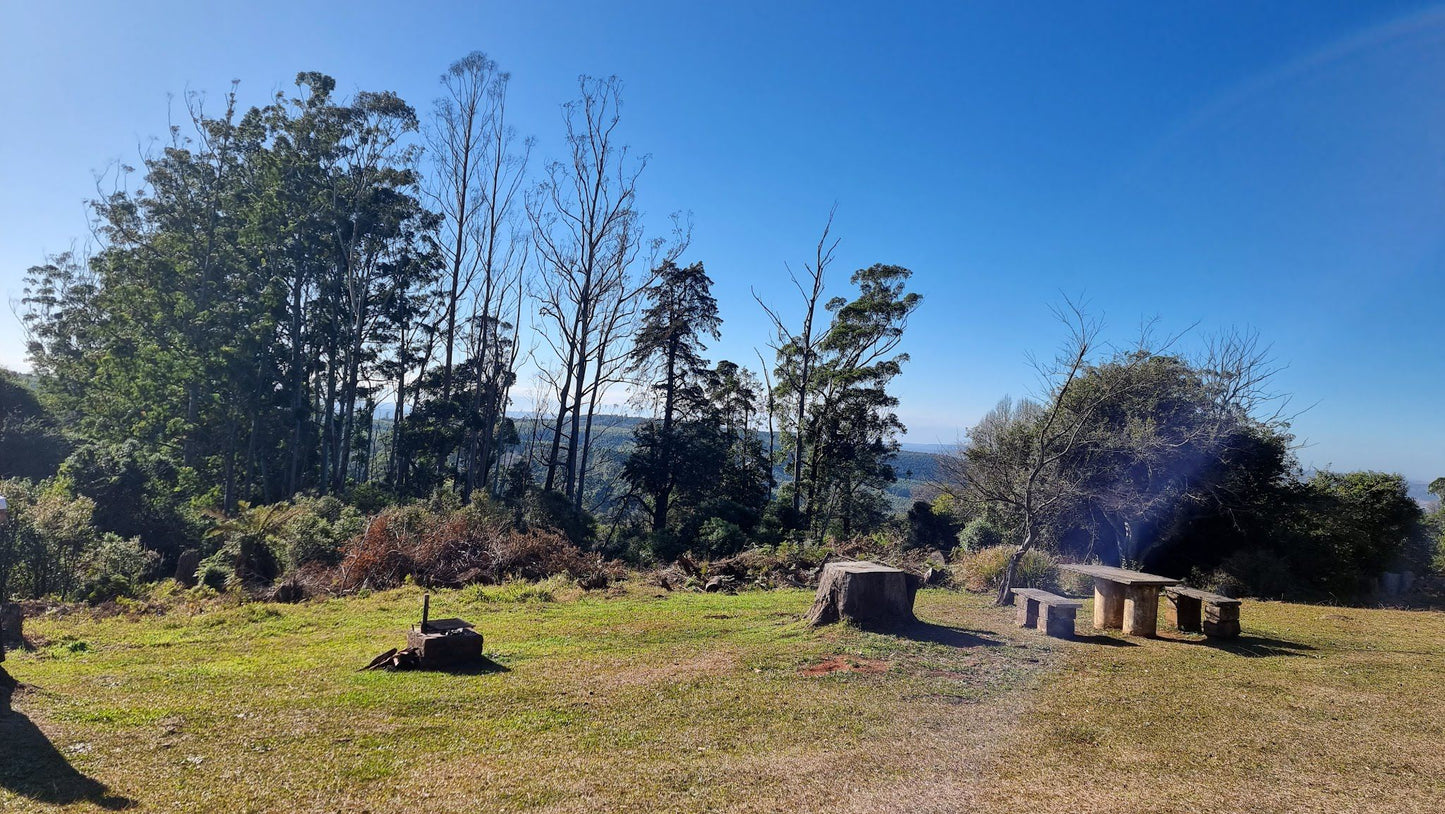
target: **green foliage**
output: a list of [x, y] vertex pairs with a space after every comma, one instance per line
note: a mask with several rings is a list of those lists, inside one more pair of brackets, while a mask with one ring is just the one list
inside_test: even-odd
[[298, 500], [276, 535], [286, 568], [291, 569], [311, 563], [333, 566], [339, 563], [344, 554], [345, 543], [363, 533], [366, 519], [358, 509], [331, 496]]
[[[975, 592], [996, 592], [1002, 583], [1010, 559], [1016, 550], [1014, 546], [1000, 545], [969, 552], [957, 558], [952, 570], [967, 590]], [[1056, 591], [1059, 587], [1058, 560], [1050, 554], [1031, 548], [1020, 561], [1013, 587], [1029, 587]]]
[[69, 443], [61, 434], [52, 416], [41, 405], [35, 394], [14, 373], [0, 368], [0, 478], [24, 478], [36, 480], [53, 476], [69, 451]]
[[738, 525], [717, 517], [712, 517], [701, 525], [693, 550], [707, 557], [723, 557], [738, 553], [747, 543], [747, 535]]
[[936, 513], [932, 504], [924, 501], [915, 501], [905, 517], [906, 533], [906, 546], [914, 548], [932, 548], [943, 550], [951, 548], [959, 532], [951, 515]]
[[1235, 552], [1223, 561], [1220, 566], [1207, 574], [1196, 570], [1191, 576], [1190, 583], [1198, 587], [1230, 597], [1246, 596], [1268, 598], [1279, 598], [1297, 593], [1300, 587], [1298, 578], [1288, 562], [1269, 549], [1254, 549]]
[[983, 516], [979, 516], [970, 521], [957, 535], [958, 546], [965, 552], [976, 552], [1002, 545], [1003, 541], [1003, 534], [994, 524], [991, 520]]

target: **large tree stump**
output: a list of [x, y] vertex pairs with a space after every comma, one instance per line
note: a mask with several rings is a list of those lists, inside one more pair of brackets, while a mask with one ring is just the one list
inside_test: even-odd
[[193, 549], [187, 549], [179, 555], [174, 579], [181, 585], [189, 588], [197, 585], [197, 576], [200, 560], [200, 552]]
[[806, 618], [810, 625], [822, 625], [844, 620], [865, 626], [883, 626], [915, 621], [913, 606], [915, 595], [922, 582], [919, 576], [869, 561], [841, 561], [826, 564], [823, 569], [814, 604]]

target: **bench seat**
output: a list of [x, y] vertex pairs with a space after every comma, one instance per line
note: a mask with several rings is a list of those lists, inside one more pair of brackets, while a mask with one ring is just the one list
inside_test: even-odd
[[1180, 586], [1166, 588], [1166, 594], [1173, 606], [1176, 627], [1181, 631], [1192, 632], [1202, 632], [1212, 638], [1234, 638], [1240, 634], [1239, 617], [1241, 600], [1197, 589]]
[[1057, 638], [1071, 638], [1074, 634], [1077, 610], [1083, 605], [1082, 601], [1061, 596], [1040, 589], [1018, 588], [1011, 591], [1015, 599], [1018, 626], [1035, 628]]

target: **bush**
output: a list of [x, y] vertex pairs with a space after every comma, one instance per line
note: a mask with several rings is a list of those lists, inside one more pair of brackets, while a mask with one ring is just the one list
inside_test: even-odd
[[998, 546], [1003, 545], [1003, 535], [993, 524], [983, 517], [977, 517], [968, 523], [957, 536], [958, 546], [965, 552], [978, 552]]
[[1297, 581], [1287, 561], [1265, 548], [1238, 551], [1223, 561], [1218, 568], [1206, 574], [1196, 570], [1189, 580], [1205, 590], [1232, 597], [1247, 596], [1277, 598], [1294, 593], [1298, 586]]
[[[997, 591], [1003, 580], [1009, 561], [1015, 550], [1014, 546], [1000, 545], [964, 554], [959, 557], [953, 570], [967, 590], [978, 593]], [[1016, 573], [1015, 586], [1057, 590], [1059, 586], [1058, 577], [1058, 560], [1051, 555], [1034, 549], [1025, 553]]]
[[138, 587], [159, 562], [159, 555], [143, 548], [137, 538], [125, 539], [113, 534], [105, 534], [98, 545], [88, 553], [81, 567], [82, 581], [79, 594], [82, 600], [94, 604], [126, 596], [134, 596]]
[[288, 569], [295, 569], [308, 564], [336, 565], [340, 562], [347, 542], [361, 534], [365, 526], [365, 519], [358, 509], [329, 496], [321, 498], [301, 500], [296, 503], [294, 513], [286, 519], [278, 535]]
[[364, 585], [376, 589], [395, 587], [409, 578], [424, 586], [457, 586], [473, 583], [498, 583], [508, 579], [538, 580], [565, 573], [584, 587], [601, 587], [616, 574], [598, 555], [586, 553], [556, 531], [534, 527], [518, 531], [502, 519], [474, 505], [444, 514], [434, 514], [419, 506], [400, 507], [380, 514], [348, 546], [340, 567], [340, 588], [353, 590]]
[[694, 548], [698, 553], [708, 557], [730, 556], [741, 550], [747, 544], [747, 536], [738, 525], [714, 516], [702, 524]]

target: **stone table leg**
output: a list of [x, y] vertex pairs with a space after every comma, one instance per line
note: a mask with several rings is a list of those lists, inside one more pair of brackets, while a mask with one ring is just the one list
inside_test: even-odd
[[1133, 585], [1124, 590], [1122, 631], [1126, 635], [1153, 637], [1157, 634], [1158, 586]]
[[1117, 629], [1123, 627], [1124, 611], [1124, 600], [1121, 586], [1117, 583], [1095, 578], [1094, 629]]
[[1039, 604], [1037, 600], [1021, 596], [1015, 595], [1016, 613], [1016, 626], [1029, 628], [1036, 627], [1039, 611]]
[[1201, 600], [1183, 595], [1169, 597], [1172, 603], [1175, 626], [1179, 631], [1199, 633], [1201, 629]]

